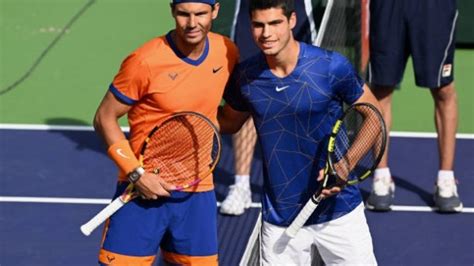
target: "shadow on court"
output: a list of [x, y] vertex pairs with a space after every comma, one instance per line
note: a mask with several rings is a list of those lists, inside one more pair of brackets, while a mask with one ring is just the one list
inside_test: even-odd
[[[414, 195], [418, 195], [420, 199], [424, 202], [424, 205], [429, 206], [434, 206], [433, 197], [433, 192], [426, 189], [420, 186], [413, 182], [409, 181], [404, 178], [397, 176], [393, 177], [395, 184], [396, 188], [395, 197], [397, 197], [397, 191], [402, 190], [406, 191]], [[364, 188], [360, 189], [363, 200], [366, 201], [370, 195], [371, 189], [371, 183], [373, 182], [373, 177], [369, 177], [365, 182], [370, 184], [369, 186], [365, 185]]]

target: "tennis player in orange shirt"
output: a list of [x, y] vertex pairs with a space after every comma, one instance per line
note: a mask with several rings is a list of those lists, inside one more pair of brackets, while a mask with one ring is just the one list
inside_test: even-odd
[[[98, 261], [103, 265], [152, 265], [160, 248], [164, 260], [169, 263], [190, 265], [194, 264], [217, 265], [217, 248], [216, 202], [212, 178], [208, 178], [196, 187], [186, 191], [173, 191], [174, 187], [168, 184], [152, 173], [147, 173], [141, 168], [137, 158], [140, 147], [150, 130], [162, 120], [174, 113], [184, 111], [193, 111], [203, 114], [216, 124], [217, 107], [220, 103], [226, 83], [238, 59], [238, 51], [235, 45], [226, 37], [210, 32], [212, 21], [218, 16], [219, 4], [214, 0], [173, 0], [170, 6], [176, 24], [175, 28], [165, 35], [150, 40], [130, 54], [123, 62], [109, 89], [97, 110], [94, 122], [95, 129], [103, 138], [108, 147], [108, 154], [120, 170], [116, 196], [121, 194], [129, 182], [134, 182], [141, 196], [126, 205], [111, 217], [106, 225]], [[130, 136], [128, 140], [120, 128], [118, 119], [127, 114], [130, 127]]]

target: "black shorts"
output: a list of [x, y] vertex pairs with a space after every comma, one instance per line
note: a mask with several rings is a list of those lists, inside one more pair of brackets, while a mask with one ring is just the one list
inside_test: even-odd
[[368, 73], [368, 80], [371, 84], [383, 86], [396, 86], [401, 82], [408, 57], [412, 55], [414, 68], [416, 84], [421, 87], [436, 88], [444, 86], [453, 81], [453, 69], [455, 37], [455, 25], [458, 14], [456, 6], [456, 0], [371, 0], [370, 9], [370, 59]]

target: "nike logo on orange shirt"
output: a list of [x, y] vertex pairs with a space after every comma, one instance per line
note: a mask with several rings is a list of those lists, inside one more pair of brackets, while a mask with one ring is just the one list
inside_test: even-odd
[[121, 148], [120, 148], [116, 150], [117, 154], [122, 157], [128, 159], [130, 159], [130, 157], [129, 157], [125, 154], [123, 152]]
[[213, 72], [214, 74], [221, 70], [222, 68], [222, 66], [221, 66], [217, 68], [213, 68]]

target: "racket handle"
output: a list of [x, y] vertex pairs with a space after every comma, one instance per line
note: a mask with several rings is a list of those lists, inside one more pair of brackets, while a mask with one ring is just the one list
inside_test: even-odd
[[305, 205], [290, 225], [285, 231], [286, 235], [290, 237], [290, 238], [294, 238], [298, 232], [303, 226], [317, 207], [318, 206], [321, 199], [320, 197], [315, 198], [314, 195]]
[[88, 236], [100, 225], [107, 219], [112, 215], [126, 203], [120, 198], [122, 197], [118, 197], [103, 209], [91, 219], [80, 227], [81, 231], [84, 235]]

